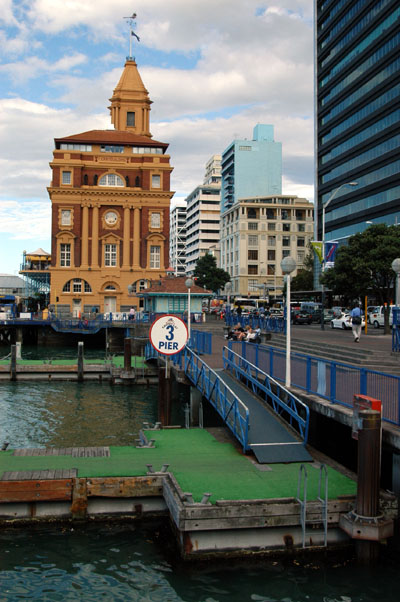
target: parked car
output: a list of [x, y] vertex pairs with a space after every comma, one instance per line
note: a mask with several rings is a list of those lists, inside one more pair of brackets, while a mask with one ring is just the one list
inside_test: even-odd
[[[351, 317], [349, 313], [342, 313], [340, 317], [336, 317], [331, 320], [331, 328], [339, 328], [344, 330], [347, 329], [351, 329], [352, 327], [352, 321]], [[363, 315], [362, 318], [362, 328], [365, 328], [365, 320]]]
[[[373, 311], [369, 313], [368, 318], [370, 324], [376, 329], [384, 326], [384, 306], [376, 306]], [[393, 318], [392, 308], [395, 306], [391, 305], [390, 307], [389, 320], [389, 325], [392, 326]]]
[[294, 324], [311, 324], [312, 322], [312, 314], [303, 310], [292, 310], [291, 313], [291, 322]]

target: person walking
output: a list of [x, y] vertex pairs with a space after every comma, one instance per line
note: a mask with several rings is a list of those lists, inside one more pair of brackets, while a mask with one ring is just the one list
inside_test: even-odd
[[352, 330], [354, 341], [358, 343], [360, 339], [362, 326], [362, 313], [359, 305], [357, 303], [353, 308], [350, 314], [351, 316]]

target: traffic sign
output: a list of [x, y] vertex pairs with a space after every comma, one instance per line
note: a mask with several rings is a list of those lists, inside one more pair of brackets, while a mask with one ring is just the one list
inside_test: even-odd
[[154, 321], [150, 328], [149, 335], [152, 346], [159, 352], [164, 355], [173, 355], [179, 353], [186, 345], [188, 338], [188, 331], [185, 322], [180, 318], [174, 315], [164, 315]]

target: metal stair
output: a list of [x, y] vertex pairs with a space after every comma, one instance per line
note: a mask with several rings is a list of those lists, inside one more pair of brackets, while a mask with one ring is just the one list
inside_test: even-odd
[[[320, 505], [321, 518], [311, 519], [307, 516], [308, 503], [307, 496], [307, 485], [308, 477], [306, 465], [302, 464], [299, 470], [297, 500], [300, 505], [300, 518], [302, 530], [302, 547], [305, 548], [307, 535], [315, 535], [315, 531], [307, 531], [307, 526], [314, 524], [323, 525], [324, 540], [323, 547], [327, 547], [328, 510], [328, 476], [325, 463], [320, 465], [319, 476], [318, 494], [317, 499]], [[315, 503], [312, 508], [315, 509]]]

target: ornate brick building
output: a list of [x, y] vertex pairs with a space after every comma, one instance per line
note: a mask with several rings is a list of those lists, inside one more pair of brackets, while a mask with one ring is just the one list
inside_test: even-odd
[[139, 299], [135, 293], [145, 289], [150, 281], [165, 275], [168, 264], [169, 229], [169, 205], [173, 194], [170, 190], [170, 157], [166, 152], [169, 144], [153, 140], [150, 131], [150, 100], [133, 59], [127, 59], [121, 78], [111, 99], [110, 112], [114, 130], [95, 130], [55, 139], [55, 148], [51, 164], [52, 182], [48, 190], [52, 205], [52, 254], [50, 303], [56, 306], [58, 315], [78, 315], [96, 308], [99, 312], [126, 311], [133, 305], [139, 308]]

